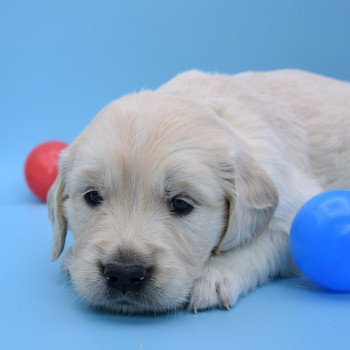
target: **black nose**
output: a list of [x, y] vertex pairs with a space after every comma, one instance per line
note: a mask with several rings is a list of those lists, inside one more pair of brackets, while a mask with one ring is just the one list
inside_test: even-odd
[[128, 290], [134, 291], [142, 287], [145, 283], [149, 273], [147, 268], [141, 265], [123, 265], [115, 263], [110, 263], [104, 266], [103, 273], [107, 280], [108, 287], [122, 292], [124, 293]]

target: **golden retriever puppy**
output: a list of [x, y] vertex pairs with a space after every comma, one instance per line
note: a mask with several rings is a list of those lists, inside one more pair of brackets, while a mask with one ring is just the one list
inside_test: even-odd
[[78, 293], [91, 305], [115, 311], [132, 313], [159, 312], [187, 307], [193, 310], [221, 307], [228, 309], [243, 295], [277, 275], [288, 276], [296, 271], [289, 249], [288, 236], [292, 219], [302, 204], [317, 193], [330, 188], [350, 188], [350, 84], [300, 71], [279, 71], [264, 73], [246, 73], [229, 76], [190, 71], [180, 75], [155, 91], [146, 91], [126, 96], [106, 106], [82, 133], [62, 154], [59, 175], [49, 194], [48, 201], [54, 233], [53, 260], [63, 251], [67, 229], [71, 230], [75, 240], [64, 260], [64, 265]]

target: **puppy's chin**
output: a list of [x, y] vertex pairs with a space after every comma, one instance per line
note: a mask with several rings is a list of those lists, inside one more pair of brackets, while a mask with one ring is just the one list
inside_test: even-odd
[[180, 310], [184, 308], [188, 301], [179, 302], [173, 305], [169, 305], [168, 303], [163, 305], [159, 304], [155, 304], [147, 302], [143, 303], [138, 303], [140, 302], [124, 297], [126, 298], [105, 299], [99, 303], [88, 303], [94, 308], [101, 309], [108, 312], [119, 314], [130, 314], [128, 315], [136, 314], [141, 315], [158, 314], [162, 314], [170, 312], [168, 311]]
[[[124, 314], [129, 315], [138, 314], [142, 315], [145, 314], [145, 315], [150, 313], [151, 311], [143, 305], [128, 301], [123, 300], [119, 300], [114, 303], [111, 302], [103, 304], [100, 308], [101, 308], [107, 312], [109, 312], [119, 314]], [[157, 313], [156, 309], [153, 313]]]

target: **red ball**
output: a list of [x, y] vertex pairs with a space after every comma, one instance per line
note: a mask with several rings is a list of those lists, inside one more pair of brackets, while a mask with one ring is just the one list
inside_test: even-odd
[[60, 154], [62, 150], [68, 146], [66, 143], [58, 141], [49, 141], [51, 142], [46, 142], [39, 145], [31, 151], [26, 160], [25, 167], [25, 177], [28, 185], [31, 190], [41, 201], [46, 202], [48, 192], [57, 177]]

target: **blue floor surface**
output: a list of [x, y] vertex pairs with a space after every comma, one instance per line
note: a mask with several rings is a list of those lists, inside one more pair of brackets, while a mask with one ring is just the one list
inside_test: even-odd
[[0, 282], [1, 293], [0, 314], [0, 349], [124, 349], [242, 349], [343, 349], [350, 344], [350, 294], [342, 294], [323, 291], [302, 278], [279, 280], [258, 289], [240, 300], [231, 311], [213, 310], [195, 314], [185, 311], [159, 316], [127, 316], [108, 314], [94, 311], [84, 305], [75, 294], [61, 272], [59, 263], [50, 263], [51, 236], [46, 206], [29, 199], [21, 204], [1, 204], [1, 228], [2, 232], [0, 262], [2, 276]]

